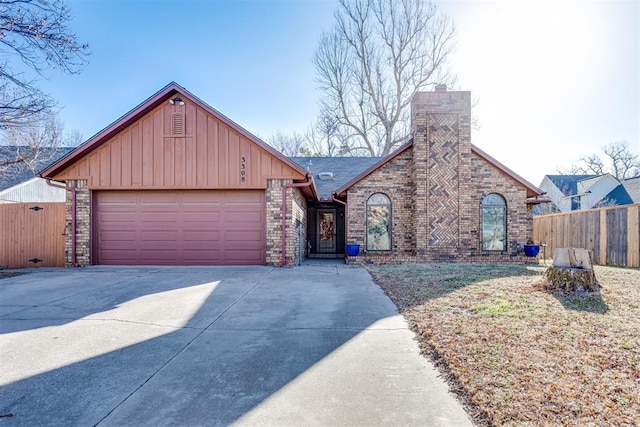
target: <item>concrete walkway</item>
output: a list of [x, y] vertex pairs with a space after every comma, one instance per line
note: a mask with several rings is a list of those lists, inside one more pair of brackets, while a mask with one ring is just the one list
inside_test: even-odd
[[293, 268], [249, 267], [89, 267], [77, 269], [31, 269], [28, 274], [0, 280], [0, 426], [84, 426], [235, 425], [242, 426], [366, 426], [389, 425], [416, 426], [457, 426], [472, 425], [467, 415], [429, 362], [421, 356], [406, 322], [364, 269], [332, 263], [316, 263]]

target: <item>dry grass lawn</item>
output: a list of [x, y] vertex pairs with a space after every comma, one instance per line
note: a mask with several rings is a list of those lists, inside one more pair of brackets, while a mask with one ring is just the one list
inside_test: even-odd
[[603, 267], [595, 267], [595, 273], [603, 288], [600, 295], [579, 298], [547, 292], [542, 288], [544, 265], [437, 264], [372, 265], [368, 268], [375, 280], [396, 304], [416, 333], [424, 353], [435, 361], [478, 425], [557, 426], [640, 426], [640, 270]]

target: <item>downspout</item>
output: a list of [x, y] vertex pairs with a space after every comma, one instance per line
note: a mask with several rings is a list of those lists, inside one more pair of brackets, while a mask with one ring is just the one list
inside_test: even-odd
[[[345, 246], [348, 242], [348, 207], [347, 203], [343, 201], [338, 199], [335, 194], [334, 192], [332, 195], [332, 199], [333, 201], [343, 205], [345, 210], [344, 218], [345, 236]], [[345, 256], [346, 258], [346, 254], [345, 252]]]
[[73, 267], [78, 267], [76, 251], [76, 209], [77, 203], [76, 188], [66, 185], [56, 184], [52, 183], [50, 179], [46, 179], [47, 186], [48, 185], [56, 188], [60, 188], [71, 192], [72, 197], [71, 220], [71, 261]]
[[280, 268], [286, 264], [286, 217], [287, 213], [286, 192], [287, 189], [292, 188], [309, 187], [313, 182], [312, 175], [311, 178], [307, 172], [306, 177], [307, 181], [302, 183], [289, 183], [285, 184], [282, 188], [282, 205], [281, 210], [282, 214], [281, 229], [282, 239], [281, 240], [282, 248], [281, 255]]

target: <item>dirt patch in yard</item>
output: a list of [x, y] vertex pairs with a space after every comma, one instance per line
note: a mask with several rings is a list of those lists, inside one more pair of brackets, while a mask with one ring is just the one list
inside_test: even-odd
[[435, 361], [478, 425], [554, 426], [559, 425], [640, 426], [640, 270], [596, 266], [595, 271], [602, 288], [601, 294], [580, 297], [546, 292], [542, 286], [545, 267], [536, 265], [442, 264], [387, 265], [367, 267], [374, 279], [394, 302], [415, 331], [424, 354]]

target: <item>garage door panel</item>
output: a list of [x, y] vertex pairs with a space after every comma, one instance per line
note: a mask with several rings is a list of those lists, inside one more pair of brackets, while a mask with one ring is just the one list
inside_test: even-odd
[[135, 193], [125, 194], [127, 193], [120, 192], [121, 196], [123, 196], [116, 199], [103, 200], [103, 204], [108, 205], [116, 206], [117, 205], [136, 204], [138, 199], [138, 198]]
[[135, 234], [130, 232], [117, 231], [102, 230], [99, 237], [101, 241], [127, 242], [131, 242], [135, 241]]
[[225, 212], [225, 222], [236, 222], [234, 223], [243, 222], [249, 222], [258, 223], [262, 222], [263, 218], [260, 212]]
[[175, 242], [178, 238], [178, 232], [164, 229], [159, 229], [157, 230], [145, 230], [140, 232], [142, 236], [140, 236], [143, 241], [152, 241], [159, 242], [157, 241]]
[[175, 262], [175, 260], [179, 258], [178, 255], [178, 251], [174, 249], [144, 249], [140, 251], [140, 264], [154, 265], [162, 262], [171, 263]]
[[174, 201], [174, 202], [170, 203], [156, 204], [150, 204], [142, 202], [141, 201], [142, 205], [138, 205], [138, 209], [142, 212], [150, 214], [156, 212], [168, 212], [175, 213], [175, 210], [178, 203]]
[[229, 198], [229, 195], [214, 194], [207, 200], [203, 202], [202, 197], [194, 192], [184, 193], [181, 201], [185, 204], [200, 205], [204, 204], [209, 205], [222, 205], [224, 202], [224, 200]]
[[221, 218], [219, 212], [214, 212], [205, 210], [201, 212], [184, 212], [182, 216], [183, 223], [184, 222], [212, 223], [218, 224]]
[[101, 253], [102, 257], [104, 261], [113, 261], [119, 264], [127, 264], [133, 262], [135, 259], [135, 250], [131, 249], [122, 249], [118, 250], [106, 250]]
[[96, 193], [96, 251], [98, 264], [199, 265], [258, 265], [265, 263], [265, 212], [264, 191], [105, 191]]
[[226, 234], [226, 240], [228, 241], [232, 240], [234, 244], [235, 243], [249, 242], [253, 242], [261, 238], [260, 232], [246, 230], [244, 231], [237, 230], [239, 231], [228, 231], [224, 234]]
[[180, 219], [179, 214], [175, 211], [176, 207], [174, 207], [172, 211], [165, 211], [167, 212], [159, 211], [153, 211], [149, 212], [141, 211], [139, 217], [142, 222], [176, 222]]
[[132, 192], [132, 197], [137, 200], [141, 200], [143, 204], [160, 204], [173, 203], [181, 197], [179, 192], [144, 191], [146, 192]]
[[121, 204], [108, 204], [102, 205], [102, 208], [100, 212], [104, 215], [110, 214], [115, 215], [122, 213], [126, 213], [131, 212], [131, 209], [134, 209], [135, 205], [130, 203], [123, 203]]
[[183, 240], [192, 242], [203, 241], [209, 244], [220, 241], [220, 231], [216, 230], [184, 230], [183, 233]]
[[130, 212], [131, 211], [115, 212], [100, 212], [100, 221], [104, 223], [122, 222], [129, 223], [135, 223], [135, 217], [131, 216]]
[[239, 250], [229, 250], [225, 251], [225, 259], [226, 263], [236, 265], [253, 265], [247, 261], [247, 254], [253, 257], [257, 257], [261, 254], [257, 251]]
[[185, 251], [185, 259], [195, 261], [205, 261], [214, 260], [219, 261], [221, 250], [204, 250], [190, 249]]

